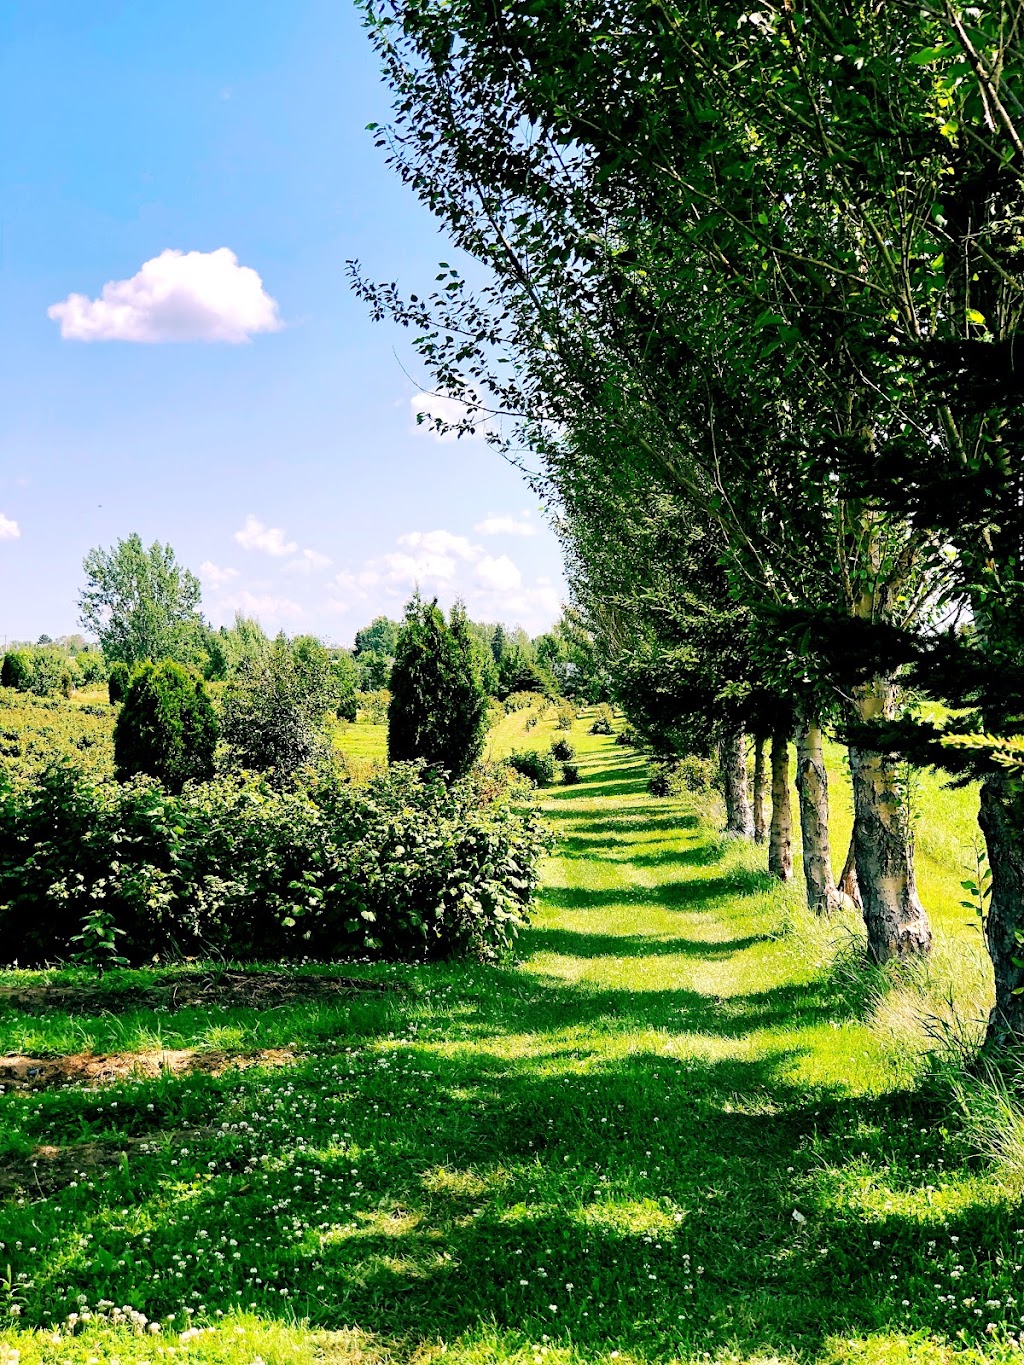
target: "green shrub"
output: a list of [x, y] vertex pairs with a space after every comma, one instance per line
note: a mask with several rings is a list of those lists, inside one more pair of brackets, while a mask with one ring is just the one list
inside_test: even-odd
[[59, 696], [42, 698], [27, 692], [1, 691], [0, 696], [0, 766], [13, 777], [30, 778], [54, 762], [69, 761], [79, 768], [97, 775], [112, 776], [114, 711], [106, 705], [77, 705]]
[[212, 776], [218, 726], [203, 681], [197, 674], [170, 659], [156, 666], [147, 664], [135, 671], [114, 728], [114, 753], [116, 774], [120, 781], [142, 773], [158, 779], [170, 790], [178, 793], [187, 781], [203, 781]]
[[717, 781], [717, 763], [712, 759], [696, 755], [687, 755], [677, 760], [675, 767], [679, 781], [685, 790], [696, 793], [705, 793], [712, 790]]
[[717, 768], [712, 760], [692, 755], [678, 759], [661, 761], [653, 765], [648, 782], [648, 790], [652, 795], [663, 797], [679, 795], [685, 792], [706, 793], [713, 787]]
[[673, 763], [660, 763], [654, 765], [648, 779], [647, 788], [649, 794], [658, 797], [667, 797], [679, 794], [681, 785], [676, 781]]
[[390, 762], [419, 761], [455, 779], [466, 775], [482, 752], [485, 729], [486, 698], [480, 678], [472, 637], [464, 611], [457, 603], [447, 623], [435, 600], [426, 604], [418, 596], [409, 603], [395, 649], [395, 659], [390, 678], [391, 701], [388, 712], [388, 754]]
[[639, 734], [632, 726], [627, 724], [618, 731], [615, 737], [615, 742], [617, 745], [630, 747], [640, 747], [642, 741]]
[[130, 685], [131, 675], [128, 667], [123, 661], [116, 661], [111, 667], [108, 679], [108, 697], [111, 705], [119, 704], [123, 701]]
[[536, 691], [516, 691], [507, 696], [504, 700], [503, 704], [507, 713], [511, 713], [532, 708], [539, 705], [543, 699]]
[[97, 650], [90, 649], [81, 651], [70, 659], [70, 666], [76, 686], [84, 688], [102, 684], [107, 678], [106, 666], [102, 654]]
[[123, 783], [90, 779], [66, 764], [49, 769], [36, 782], [0, 783], [0, 940], [5, 958], [27, 964], [67, 958], [88, 949], [138, 962], [157, 956], [218, 954], [249, 959], [362, 955], [418, 960], [459, 955], [493, 958], [509, 945], [527, 920], [540, 856], [549, 843], [535, 812], [522, 807], [522, 794], [495, 770], [448, 785], [418, 765], [396, 765], [359, 787], [325, 776], [306, 788], [275, 789], [262, 775], [242, 774], [172, 792], [144, 775]]
[[221, 733], [226, 747], [226, 764], [238, 769], [271, 772], [279, 785], [289, 780], [302, 769], [318, 763], [328, 754], [327, 717], [336, 705], [327, 653], [313, 637], [300, 637], [292, 642], [280, 634], [268, 648], [255, 649], [241, 659], [234, 677], [227, 684], [221, 711]]
[[571, 760], [575, 757], [576, 753], [574, 746], [566, 738], [559, 738], [554, 741], [551, 746], [551, 753], [555, 759], [563, 762]]
[[574, 763], [564, 763], [562, 769], [562, 780], [565, 785], [574, 785], [579, 783], [581, 779], [578, 766]]
[[534, 750], [525, 751], [515, 751], [509, 755], [506, 761], [512, 768], [538, 785], [549, 785], [555, 780], [555, 761], [550, 753], [544, 753]]
[[364, 720], [373, 724], [386, 724], [391, 695], [385, 688], [377, 691], [356, 693], [357, 707], [357, 715], [361, 715]]
[[535, 713], [531, 713], [526, 719], [524, 729], [528, 732], [535, 728], [539, 721], [539, 716]]
[[31, 687], [32, 671], [31, 657], [25, 651], [13, 651], [5, 654], [0, 672], [0, 686], [20, 691], [29, 691]]
[[556, 706], [556, 729], [562, 731], [570, 731], [577, 718], [577, 711], [575, 705], [567, 699], [560, 699]]
[[489, 697], [487, 701], [486, 710], [486, 722], [488, 728], [492, 728], [502, 720], [506, 713], [502, 704], [493, 697]]
[[590, 733], [596, 735], [611, 735], [613, 731], [613, 715], [612, 708], [606, 703], [600, 703], [596, 709], [596, 715], [590, 727]]

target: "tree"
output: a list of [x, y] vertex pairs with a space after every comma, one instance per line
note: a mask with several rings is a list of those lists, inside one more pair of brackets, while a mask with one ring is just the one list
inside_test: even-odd
[[265, 651], [261, 646], [242, 659], [224, 694], [221, 729], [231, 767], [270, 772], [278, 783], [284, 785], [302, 769], [319, 761], [327, 751], [326, 718], [336, 705], [330, 661], [326, 649], [311, 637], [301, 637], [293, 644], [281, 633]]
[[[914, 412], [894, 418], [898, 377], [891, 352], [865, 344], [864, 318], [878, 324], [881, 338], [903, 295], [862, 281], [877, 267], [892, 271], [885, 218], [905, 203], [901, 175], [934, 122], [933, 87], [900, 25], [935, 24], [923, 11], [845, 7], [837, 24], [803, 22], [786, 3], [743, 18], [712, 0], [670, 14], [607, 0], [582, 23], [560, 0], [546, 0], [525, 10], [457, 4], [367, 5], [372, 31], [396, 94], [397, 121], [381, 138], [395, 167], [448, 226], [460, 246], [490, 267], [496, 279], [473, 296], [453, 268], [443, 267], [435, 294], [404, 306], [392, 286], [360, 289], [378, 315], [386, 311], [417, 327], [419, 348], [439, 387], [467, 405], [538, 415], [520, 422], [516, 440], [551, 450], [544, 427], [621, 423], [649, 460], [720, 524], [747, 577], [768, 600], [845, 616], [860, 641], [870, 629], [918, 626], [941, 548], [916, 528], [838, 489], [840, 451], [863, 465], [871, 451], [910, 432], [926, 450], [934, 436]], [[912, 844], [901, 816], [896, 764], [862, 740], [853, 760], [856, 845], [871, 952], [877, 960], [928, 950], [931, 934], [915, 888]], [[854, 680], [834, 667], [828, 684], [860, 720], [893, 714], [900, 703], [896, 663], [881, 649]], [[878, 107], [889, 113], [890, 87], [926, 93], [924, 121], [888, 148], [877, 137]], [[834, 57], [863, 49], [862, 18], [870, 40], [869, 95], [834, 76]], [[873, 167], [852, 196], [834, 148], [845, 146], [856, 174]], [[814, 87], [796, 53], [810, 34]], [[787, 631], [794, 658], [804, 651], [805, 626]], [[820, 734], [819, 716], [807, 716], [807, 735]], [[764, 87], [769, 57], [777, 78]], [[794, 477], [807, 501], [792, 498]], [[863, 205], [880, 220], [857, 218]]]
[[355, 633], [354, 650], [356, 658], [368, 652], [372, 652], [386, 659], [394, 659], [398, 636], [402, 625], [382, 615], [373, 619], [370, 625], [359, 630]]
[[359, 653], [355, 659], [358, 674], [359, 690], [366, 692], [384, 689], [388, 687], [393, 660], [393, 655], [386, 656], [372, 649], [367, 649]]
[[335, 649], [330, 651], [331, 692], [338, 717], [349, 721], [356, 721], [358, 709], [358, 701], [356, 693], [359, 688], [359, 669], [351, 653], [345, 649]]
[[32, 668], [31, 658], [26, 652], [15, 650], [5, 654], [0, 672], [0, 686], [21, 691], [29, 691], [31, 686]]
[[395, 661], [391, 676], [391, 700], [388, 713], [388, 755], [391, 762], [421, 760], [455, 780], [465, 775], [480, 756], [486, 727], [486, 697], [478, 671], [473, 640], [463, 608], [456, 603], [447, 623], [435, 599], [427, 604], [417, 594], [407, 606], [404, 623], [397, 640]]
[[108, 697], [111, 705], [119, 704], [123, 702], [131, 683], [131, 672], [125, 663], [117, 661], [111, 667], [108, 679]]
[[93, 548], [84, 559], [86, 583], [78, 602], [80, 623], [99, 639], [108, 662], [121, 661], [132, 667], [147, 660], [156, 661], [169, 658], [185, 663], [197, 662], [202, 652], [203, 621], [199, 611], [201, 591], [197, 577], [178, 564], [171, 546], [155, 542], [146, 550], [139, 535], [133, 534], [110, 549]]
[[142, 772], [158, 779], [171, 791], [179, 793], [187, 781], [207, 781], [212, 777], [218, 729], [214, 711], [200, 675], [171, 659], [156, 665], [145, 663], [136, 670], [118, 715], [114, 730], [115, 770], [120, 781]]

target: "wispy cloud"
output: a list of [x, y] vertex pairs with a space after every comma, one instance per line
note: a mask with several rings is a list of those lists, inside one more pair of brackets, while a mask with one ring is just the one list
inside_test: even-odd
[[232, 567], [222, 567], [208, 560], [200, 565], [200, 576], [204, 582], [215, 588], [220, 588], [239, 576], [239, 570]]
[[321, 571], [329, 567], [332, 562], [329, 557], [315, 550], [307, 548], [303, 550], [297, 558], [291, 560], [284, 566], [286, 571], [293, 573], [310, 573], [314, 571]]
[[559, 592], [545, 578], [527, 582], [521, 569], [509, 555], [491, 555], [467, 537], [440, 529], [410, 532], [397, 538], [398, 549], [366, 561], [359, 569], [344, 569], [331, 579], [332, 595], [327, 605], [332, 614], [353, 614], [359, 611], [396, 611], [415, 588], [449, 601], [461, 596], [476, 619], [517, 621], [534, 629], [543, 629], [557, 616], [560, 606]]
[[264, 290], [261, 277], [253, 268], [240, 265], [236, 253], [224, 247], [208, 252], [167, 249], [145, 263], [132, 278], [105, 283], [98, 299], [76, 292], [48, 309], [48, 317], [60, 323], [62, 338], [81, 341], [124, 341], [140, 343], [201, 342], [243, 343], [258, 333], [278, 331], [282, 326], [276, 301]]
[[297, 543], [286, 540], [285, 533], [281, 528], [269, 527], [253, 515], [248, 515], [244, 527], [234, 533], [234, 540], [246, 550], [263, 552], [275, 557], [283, 557], [295, 554], [299, 547]]
[[489, 517], [473, 526], [477, 533], [488, 536], [507, 535], [526, 537], [538, 536], [540, 528], [537, 524], [529, 519], [529, 514], [524, 512], [519, 518], [508, 516], [495, 516]]
[[21, 534], [21, 530], [17, 521], [8, 517], [0, 512], [0, 540], [11, 540], [20, 538]]

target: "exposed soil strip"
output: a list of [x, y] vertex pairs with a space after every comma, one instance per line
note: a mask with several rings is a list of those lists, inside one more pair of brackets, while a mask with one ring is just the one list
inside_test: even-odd
[[181, 1131], [165, 1130], [143, 1137], [90, 1141], [64, 1146], [46, 1144], [37, 1146], [29, 1156], [9, 1155], [0, 1160], [0, 1199], [21, 1195], [52, 1195], [79, 1179], [94, 1177], [113, 1167], [129, 1165], [133, 1156], [157, 1152], [176, 1137], [193, 1139], [203, 1130], [190, 1129]]
[[181, 975], [142, 986], [122, 986], [104, 981], [0, 987], [0, 1007], [8, 1006], [32, 1012], [54, 1009], [76, 1012], [138, 1008], [178, 1009], [208, 1006], [232, 1007], [269, 1006], [293, 1001], [363, 992], [389, 992], [402, 989], [399, 984], [336, 974], [299, 975], [267, 972], [209, 971], [192, 975]]
[[38, 1058], [20, 1054], [0, 1056], [0, 1087], [11, 1089], [42, 1089], [77, 1083], [100, 1084], [126, 1079], [150, 1079], [168, 1074], [177, 1075], [192, 1071], [218, 1076], [229, 1069], [256, 1066], [282, 1066], [295, 1062], [296, 1054], [292, 1049], [264, 1049], [241, 1053], [231, 1053], [218, 1050], [178, 1049], [104, 1054], [82, 1053], [52, 1058]]

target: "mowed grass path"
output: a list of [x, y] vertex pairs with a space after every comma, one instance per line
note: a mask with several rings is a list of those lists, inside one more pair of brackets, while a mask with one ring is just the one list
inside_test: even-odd
[[[841, 929], [811, 924], [793, 893], [760, 871], [761, 852], [721, 838], [696, 801], [650, 799], [641, 758], [576, 726], [583, 782], [542, 796], [561, 844], [548, 866], [541, 906], [515, 966], [361, 969], [400, 988], [389, 995], [263, 1010], [122, 1011], [40, 1016], [8, 1008], [0, 1017], [0, 1051], [154, 1046], [294, 1046], [296, 1057], [277, 1068], [0, 1096], [0, 1124], [10, 1198], [0, 1208], [0, 1264], [11, 1262], [6, 1298], [17, 1314], [5, 1339], [23, 1362], [217, 1360], [234, 1365], [383, 1356], [420, 1363], [441, 1352], [460, 1361], [665, 1360], [885, 1360], [1015, 1356], [1021, 1327], [1019, 1190], [1011, 1177], [975, 1160], [937, 1091], [918, 1087], [914, 1060], [886, 1030]], [[121, 1306], [162, 1321], [158, 1335], [109, 1325]], [[510, 718], [494, 747], [522, 744], [521, 721]], [[547, 746], [545, 721], [525, 741]]]

